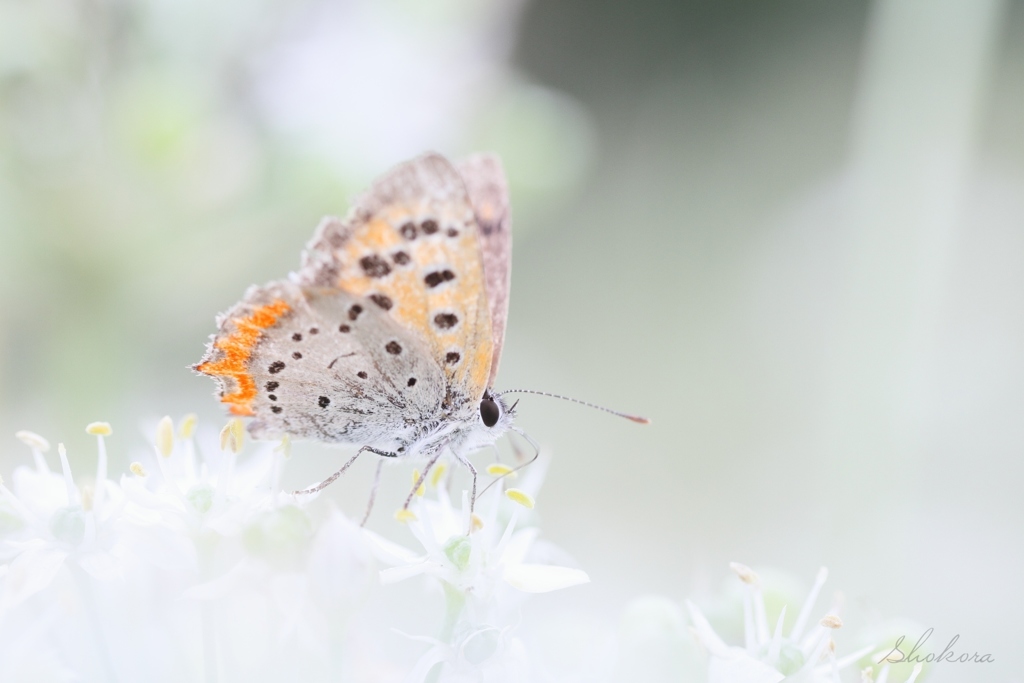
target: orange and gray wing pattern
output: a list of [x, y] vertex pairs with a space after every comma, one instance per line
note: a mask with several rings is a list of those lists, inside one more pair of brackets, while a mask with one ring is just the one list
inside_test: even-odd
[[459, 171], [441, 155], [428, 153], [396, 167], [378, 180], [358, 199], [346, 219], [324, 219], [308, 246], [296, 281], [303, 287], [333, 287], [366, 300], [371, 305], [386, 311], [396, 322], [419, 337], [443, 371], [453, 391], [467, 400], [478, 400], [489, 385], [495, 342], [476, 212]]

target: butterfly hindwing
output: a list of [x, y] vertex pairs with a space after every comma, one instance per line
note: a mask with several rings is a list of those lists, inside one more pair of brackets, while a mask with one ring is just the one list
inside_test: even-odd
[[[287, 433], [299, 438], [367, 444], [387, 448], [405, 431], [413, 431], [415, 422], [436, 414], [444, 397], [444, 377], [422, 341], [364, 298], [331, 288], [302, 288], [288, 281], [250, 289], [243, 300], [221, 319], [220, 331], [198, 370], [220, 377], [225, 389], [222, 400], [230, 404], [234, 413], [256, 416], [249, 429], [257, 437], [277, 436]], [[229, 375], [231, 359], [239, 366]]]

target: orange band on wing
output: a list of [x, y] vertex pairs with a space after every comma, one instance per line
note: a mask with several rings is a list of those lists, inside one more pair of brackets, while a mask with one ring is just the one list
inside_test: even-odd
[[250, 416], [254, 414], [251, 405], [257, 393], [255, 382], [247, 369], [251, 353], [265, 329], [274, 325], [281, 316], [289, 310], [289, 305], [281, 300], [276, 300], [271, 303], [257, 308], [248, 316], [231, 320], [235, 328], [233, 332], [215, 341], [214, 347], [222, 351], [224, 356], [215, 362], [209, 361], [196, 366], [196, 370], [212, 376], [231, 377], [237, 385], [234, 392], [222, 396], [221, 401], [230, 405], [230, 412], [235, 415]]

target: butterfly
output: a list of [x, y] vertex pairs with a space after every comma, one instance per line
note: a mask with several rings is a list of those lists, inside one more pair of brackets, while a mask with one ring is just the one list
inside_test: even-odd
[[512, 427], [516, 411], [493, 388], [503, 347], [509, 300], [511, 241], [508, 188], [499, 158], [481, 153], [455, 164], [437, 153], [426, 153], [389, 170], [355, 201], [346, 219], [324, 218], [302, 255], [301, 267], [288, 278], [249, 288], [240, 302], [220, 316], [203, 360], [193, 368], [218, 380], [220, 399], [234, 415], [252, 417], [247, 429], [256, 438], [288, 437], [361, 446], [358, 452], [335, 475], [307, 491], [318, 490], [335, 479], [365, 451], [389, 458], [405, 457], [427, 459], [420, 483], [443, 452], [449, 452], [473, 474], [473, 500], [476, 496], [476, 471], [466, 456], [494, 443]]

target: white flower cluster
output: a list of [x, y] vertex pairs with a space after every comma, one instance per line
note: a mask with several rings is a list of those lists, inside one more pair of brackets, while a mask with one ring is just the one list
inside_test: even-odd
[[[887, 650], [878, 650], [877, 644], [870, 644], [842, 657], [836, 656], [836, 645], [831, 633], [844, 626], [836, 604], [812, 626], [812, 611], [828, 575], [824, 566], [820, 569], [812, 588], [788, 634], [783, 633], [788, 607], [783, 605], [773, 628], [768, 620], [764, 596], [759, 576], [747, 566], [732, 562], [731, 567], [743, 584], [743, 616], [744, 646], [730, 646], [716, 633], [703, 613], [690, 601], [686, 602], [695, 638], [708, 654], [707, 683], [779, 683], [786, 680], [795, 683], [842, 683], [840, 672], [856, 664], [868, 664], [861, 672], [861, 680], [872, 683], [877, 665], [881, 665], [877, 683], [886, 683], [890, 675], [890, 664], [883, 659]], [[912, 668], [904, 667], [907, 677], [898, 679], [907, 683], [916, 683], [923, 669], [918, 665]]]
[[[477, 514], [470, 514], [465, 493], [460, 508], [451, 505], [440, 466], [401, 516], [423, 548], [415, 553], [357, 525], [335, 509], [311, 503], [313, 497], [282, 492], [278, 483], [289, 445], [270, 444], [241, 456], [242, 423], [232, 420], [221, 434], [221, 446], [198, 451], [191, 416], [174, 431], [169, 417], [159, 422], [151, 464], [131, 463], [131, 473], [114, 480], [108, 476], [104, 437], [112, 433], [108, 424], [95, 422], [86, 429], [99, 440], [95, 480], [87, 484], [71, 471], [63, 444], [58, 447], [60, 469], [51, 469], [46, 439], [25, 431], [17, 435], [31, 448], [35, 467], [17, 467], [10, 488], [0, 482], [0, 659], [4, 681], [469, 681], [532, 681], [526, 647], [516, 636], [521, 597], [588, 582], [588, 575], [576, 569], [528, 562], [538, 529], [524, 525], [544, 471], [536, 466], [516, 489], [504, 489], [508, 467], [492, 466], [491, 474], [502, 479], [477, 501]], [[411, 604], [390, 597], [388, 584], [418, 575], [434, 586], [437, 608], [430, 637], [394, 634]]]
[[[565, 554], [539, 541], [531, 511], [548, 463], [542, 458], [508, 489], [510, 468], [496, 463], [486, 470], [493, 480], [471, 510], [466, 492], [453, 505], [440, 462], [422, 483], [409, 508], [395, 513], [421, 547], [413, 551], [359, 526], [331, 506], [311, 504], [315, 496], [282, 492], [279, 483], [289, 444], [265, 444], [242, 456], [243, 426], [235, 419], [221, 432], [220, 447], [197, 448], [193, 416], [174, 429], [169, 417], [160, 421], [148, 465], [136, 461], [118, 481], [108, 476], [104, 437], [112, 432], [105, 422], [86, 427], [98, 440], [95, 479], [73, 475], [63, 444], [57, 447], [60, 469], [51, 469], [46, 439], [25, 431], [17, 434], [31, 449], [34, 465], [15, 468], [10, 489], [0, 480], [0, 680], [45, 682], [98, 681], [354, 681], [408, 683], [530, 682], [651, 683], [837, 683], [858, 679], [880, 683], [920, 683], [921, 668], [881, 661], [891, 649], [877, 643], [838, 657], [832, 633], [842, 625], [837, 604], [814, 622], [814, 606], [828, 574], [823, 568], [790, 629], [785, 628], [787, 609], [769, 614], [759, 576], [743, 565], [731, 565], [742, 584], [743, 646], [728, 646], [693, 602], [686, 602], [688, 620], [679, 604], [665, 597], [640, 598], [627, 607], [617, 632], [569, 614], [543, 625], [526, 623], [520, 610], [524, 597], [589, 582], [584, 571], [559, 564]], [[545, 644], [575, 653], [553, 663]]]

